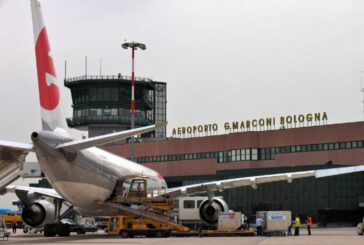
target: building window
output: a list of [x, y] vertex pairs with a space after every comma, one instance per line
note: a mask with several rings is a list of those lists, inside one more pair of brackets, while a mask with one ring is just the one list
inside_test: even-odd
[[265, 157], [266, 160], [271, 160], [272, 159], [272, 155], [271, 150], [270, 148], [266, 148], [266, 152]]
[[103, 115], [106, 116], [111, 116], [111, 110], [109, 109], [104, 109], [103, 111]]
[[247, 161], [251, 160], [251, 154], [250, 149], [246, 149], [246, 159]]
[[118, 114], [118, 109], [116, 108], [112, 108], [111, 111], [111, 115], [113, 116], [117, 116]]
[[236, 161], [241, 161], [241, 150], [239, 149], [237, 150], [236, 151]]
[[291, 148], [292, 147], [289, 146], [285, 147], [285, 151], [286, 153], [290, 153], [291, 152]]
[[241, 160], [244, 161], [246, 160], [246, 149], [241, 149]]
[[258, 150], [256, 149], [251, 149], [252, 153], [251, 151], [252, 158], [251, 156], [251, 160], [258, 160]]
[[231, 157], [233, 162], [236, 161], [236, 150], [232, 150], [231, 153]]
[[263, 148], [261, 149], [260, 150], [260, 155], [259, 153], [260, 157], [260, 160], [265, 160], [266, 159], [265, 156], [265, 149]]

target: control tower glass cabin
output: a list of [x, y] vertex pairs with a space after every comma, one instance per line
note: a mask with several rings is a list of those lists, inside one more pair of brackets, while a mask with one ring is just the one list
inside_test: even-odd
[[[64, 85], [71, 90], [73, 105], [73, 118], [67, 118], [67, 124], [71, 127], [83, 130], [88, 130], [89, 137], [130, 129], [131, 123], [131, 114], [130, 110], [131, 104], [131, 76], [116, 75], [91, 75], [69, 78], [64, 79]], [[148, 78], [135, 77], [135, 128], [166, 121], [166, 83], [154, 81]], [[164, 127], [152, 132], [142, 135], [142, 138], [166, 138], [166, 128]]]

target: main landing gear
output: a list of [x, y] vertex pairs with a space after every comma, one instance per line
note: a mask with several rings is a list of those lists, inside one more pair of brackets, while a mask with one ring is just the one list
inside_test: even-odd
[[53, 237], [57, 235], [64, 237], [70, 236], [70, 228], [69, 224], [55, 223], [51, 224], [46, 224], [44, 227], [44, 236], [47, 237]]
[[63, 201], [59, 199], [55, 199], [54, 201], [55, 207], [55, 214], [56, 220], [55, 218], [55, 223], [47, 224], [44, 227], [44, 236], [47, 237], [53, 237], [57, 235], [61, 237], [66, 237], [70, 236], [71, 229], [69, 224], [65, 224], [61, 223], [61, 219], [66, 215], [72, 211], [73, 211], [73, 206], [68, 206], [68, 208], [62, 215], [60, 214], [63, 202]]

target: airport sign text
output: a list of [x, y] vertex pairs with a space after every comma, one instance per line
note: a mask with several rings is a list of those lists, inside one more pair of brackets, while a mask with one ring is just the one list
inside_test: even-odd
[[[280, 129], [299, 126], [312, 126], [314, 122], [316, 124], [322, 122], [327, 122], [328, 118], [326, 111], [322, 113], [319, 112], [315, 113], [311, 113], [285, 116], [275, 117], [261, 118], [257, 119], [227, 122], [224, 123], [223, 127], [225, 131], [248, 131], [251, 129], [263, 128], [270, 129], [274, 129], [278, 124]], [[172, 136], [192, 135], [198, 133], [214, 133], [218, 132], [219, 128], [217, 122], [208, 124], [189, 126], [173, 128], [172, 132]]]

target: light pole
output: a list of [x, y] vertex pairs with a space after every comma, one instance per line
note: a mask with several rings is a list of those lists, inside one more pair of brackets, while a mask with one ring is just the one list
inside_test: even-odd
[[[133, 41], [128, 43], [126, 42], [121, 45], [123, 47], [122, 48], [126, 49], [131, 48], [132, 50], [132, 67], [131, 86], [131, 129], [134, 129], [135, 109], [135, 84], [134, 65], [134, 57], [135, 49], [136, 51], [139, 47], [141, 50], [145, 50], [146, 49], [146, 45], [141, 43], [137, 43]], [[134, 138], [132, 135], [131, 140], [131, 160], [134, 161]]]

